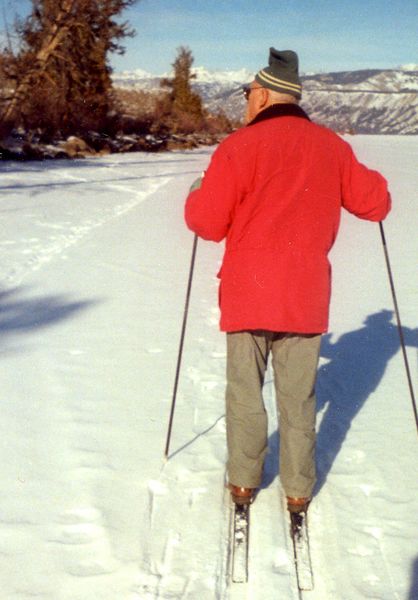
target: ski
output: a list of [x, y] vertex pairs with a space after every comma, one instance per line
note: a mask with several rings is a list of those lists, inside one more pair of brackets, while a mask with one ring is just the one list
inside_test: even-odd
[[230, 575], [233, 583], [246, 583], [248, 579], [248, 557], [249, 541], [250, 519], [250, 505], [240, 505], [232, 502], [231, 515], [230, 540]]
[[308, 526], [307, 515], [306, 511], [297, 513], [290, 513], [290, 532], [292, 539], [297, 582], [299, 592], [308, 591], [312, 591], [314, 586], [313, 575], [310, 551]]

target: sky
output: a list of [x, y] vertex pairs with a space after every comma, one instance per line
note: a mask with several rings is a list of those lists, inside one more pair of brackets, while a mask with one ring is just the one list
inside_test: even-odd
[[[293, 49], [299, 54], [301, 72], [316, 72], [339, 71], [372, 68], [390, 68], [418, 62], [418, 0], [289, 0], [285, 2], [274, 0], [141, 0], [124, 12], [123, 19], [129, 21], [136, 31], [135, 38], [125, 40], [126, 53], [122, 56], [112, 56], [110, 62], [115, 71], [143, 69], [157, 75], [169, 71], [179, 46], [187, 46], [192, 50], [195, 66], [202, 66], [212, 70], [232, 70], [244, 68], [255, 71], [267, 65], [270, 45], [280, 49]], [[3, 21], [13, 22], [13, 13], [28, 14], [30, 0], [1, 0], [3, 7]]]

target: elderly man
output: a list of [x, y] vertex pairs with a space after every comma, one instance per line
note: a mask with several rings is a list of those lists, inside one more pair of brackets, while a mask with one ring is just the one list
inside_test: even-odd
[[382, 220], [390, 210], [390, 198], [384, 178], [358, 162], [350, 146], [332, 131], [313, 123], [298, 105], [301, 95], [297, 55], [291, 51], [280, 51], [270, 48], [269, 65], [259, 71], [245, 93], [247, 99], [246, 126], [227, 137], [214, 153], [204, 178], [193, 185], [186, 202], [185, 215], [187, 226], [202, 238], [219, 242], [226, 237], [226, 249], [220, 273], [219, 299], [221, 313], [220, 328], [227, 333], [227, 377], [226, 400], [228, 461], [227, 467], [229, 483], [233, 501], [240, 504], [251, 502], [261, 482], [264, 457], [267, 451], [267, 418], [262, 396], [262, 389], [268, 358], [271, 353], [279, 418], [281, 482], [290, 512], [305, 511], [311, 499], [315, 481], [315, 384], [321, 336], [327, 330], [331, 282], [331, 271], [327, 256], [336, 238], [342, 207], [360, 218], [375, 221]]

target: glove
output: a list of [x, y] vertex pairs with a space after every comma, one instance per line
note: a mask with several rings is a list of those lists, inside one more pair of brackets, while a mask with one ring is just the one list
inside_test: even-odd
[[201, 175], [194, 181], [190, 188], [189, 193], [190, 193], [198, 189], [200, 189], [203, 179], [204, 175], [205, 175], [205, 171], [203, 171]]

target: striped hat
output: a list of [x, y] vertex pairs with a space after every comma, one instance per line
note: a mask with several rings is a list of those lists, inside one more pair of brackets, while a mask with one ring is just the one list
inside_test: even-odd
[[270, 47], [269, 66], [261, 70], [256, 74], [255, 79], [260, 85], [271, 90], [290, 94], [299, 99], [301, 98], [302, 88], [298, 72], [298, 57], [296, 53], [290, 50], [279, 51], [272, 47]]

